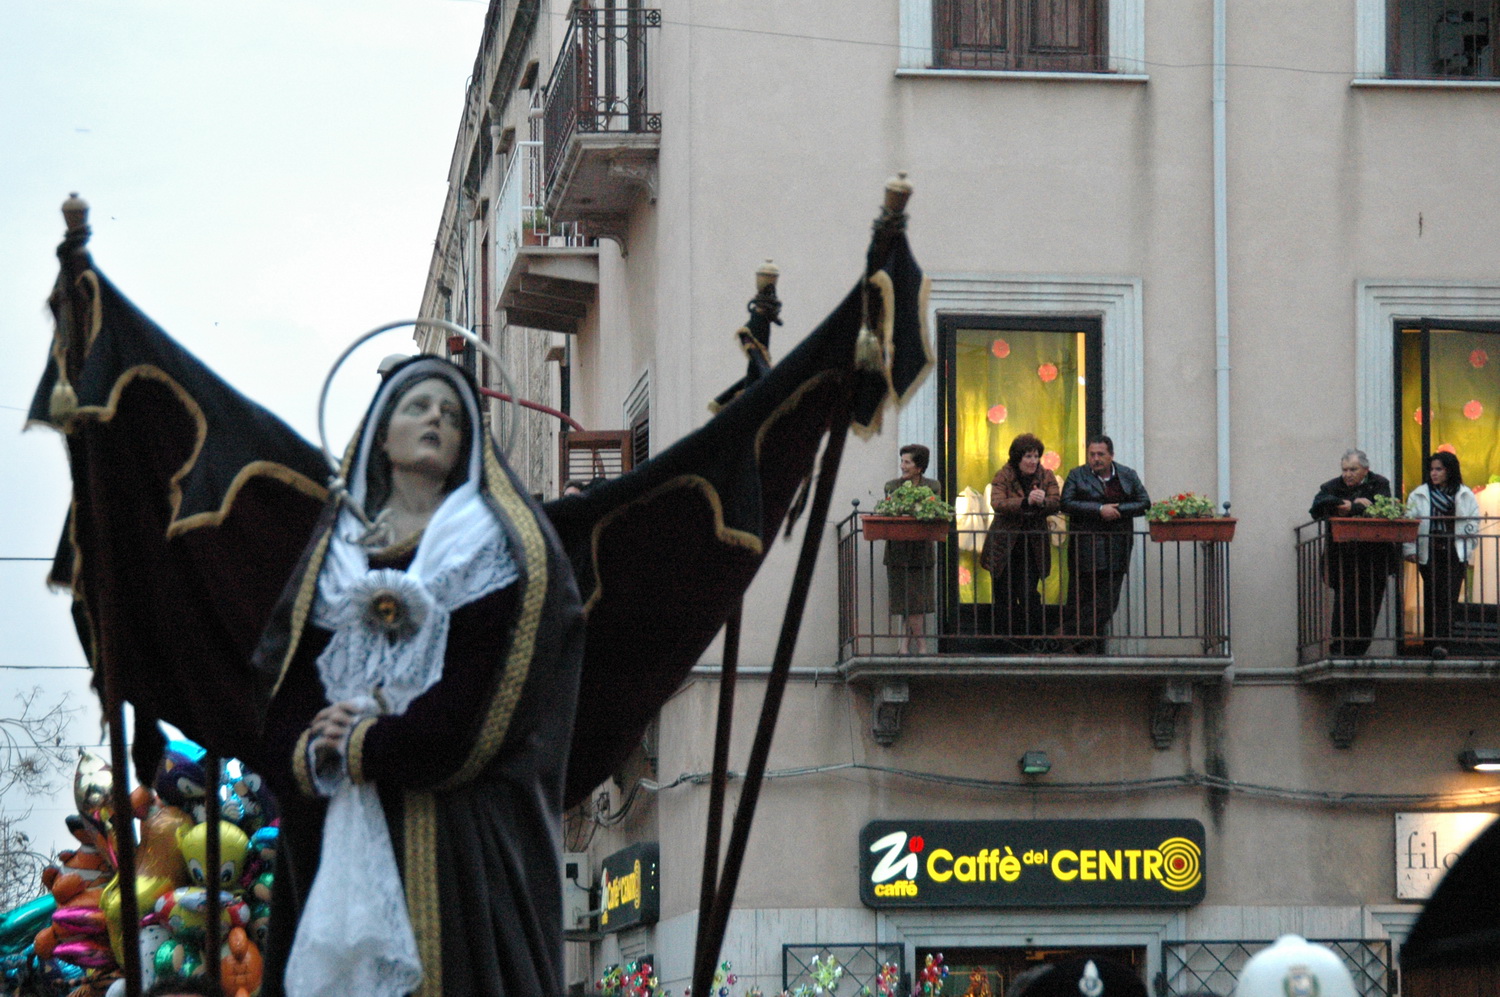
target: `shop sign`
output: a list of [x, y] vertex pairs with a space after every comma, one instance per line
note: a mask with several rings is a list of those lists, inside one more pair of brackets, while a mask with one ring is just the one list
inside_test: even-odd
[[601, 910], [599, 926], [602, 931], [608, 933], [640, 925], [656, 923], [659, 918], [659, 845], [655, 841], [630, 846], [607, 857], [601, 864]]
[[1496, 813], [1396, 813], [1395, 818], [1395, 849], [1396, 895], [1398, 899], [1425, 900], [1430, 896], [1442, 878], [1474, 839], [1496, 819]]
[[862, 903], [875, 908], [930, 907], [1191, 906], [1203, 901], [1205, 832], [1201, 822], [1189, 819], [1133, 820], [979, 821], [886, 820], [869, 822], [860, 834], [860, 890]]

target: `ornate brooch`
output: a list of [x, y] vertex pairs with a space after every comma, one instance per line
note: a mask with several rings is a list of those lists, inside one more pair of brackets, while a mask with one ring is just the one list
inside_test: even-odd
[[420, 629], [431, 607], [430, 597], [422, 586], [403, 572], [390, 569], [379, 569], [371, 572], [352, 587], [350, 596], [360, 608], [362, 621], [367, 628], [385, 636], [393, 642], [406, 639]]

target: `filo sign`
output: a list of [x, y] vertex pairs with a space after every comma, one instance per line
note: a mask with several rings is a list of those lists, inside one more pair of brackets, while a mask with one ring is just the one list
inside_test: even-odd
[[1205, 830], [1200, 821], [1185, 819], [1137, 820], [975, 821], [873, 821], [860, 834], [860, 890], [862, 903], [874, 908], [941, 907], [1190, 906], [1203, 901]]

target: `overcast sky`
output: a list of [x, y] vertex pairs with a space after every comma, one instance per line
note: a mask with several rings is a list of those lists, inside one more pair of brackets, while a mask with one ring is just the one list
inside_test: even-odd
[[[5, 3], [0, 14], [0, 342], [0, 558], [50, 556], [65, 513], [70, 482], [59, 435], [41, 428], [21, 433], [25, 410], [44, 366], [52, 328], [44, 303], [56, 274], [55, 248], [64, 231], [59, 205], [74, 190], [91, 203], [93, 260], [133, 302], [230, 382], [315, 441], [317, 392], [337, 353], [361, 331], [416, 314], [446, 189], [448, 164], [486, 11], [485, 0], [267, 0], [235, 4], [205, 0], [42, 0]], [[0, 717], [15, 715], [14, 694], [38, 684], [82, 707], [73, 741], [98, 744], [98, 710], [68, 614], [68, 598], [44, 590], [44, 563], [0, 559]], [[376, 342], [342, 369], [330, 407], [330, 436], [341, 447], [374, 386], [373, 364], [382, 354], [410, 350], [410, 336], [396, 331]], [[43, 851], [64, 845], [71, 794], [34, 802], [27, 828]]]

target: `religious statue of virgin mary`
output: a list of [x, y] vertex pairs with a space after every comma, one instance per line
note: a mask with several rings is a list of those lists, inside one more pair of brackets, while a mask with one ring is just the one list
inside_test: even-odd
[[582, 615], [573, 576], [550, 526], [482, 430], [477, 390], [464, 370], [444, 360], [423, 356], [394, 369], [381, 384], [345, 460], [350, 502], [332, 499], [257, 653], [257, 665], [275, 675], [265, 731], [267, 774], [284, 808], [266, 979], [277, 979], [284, 959], [287, 994], [552, 994], [561, 992], [560, 817], [581, 657]]

